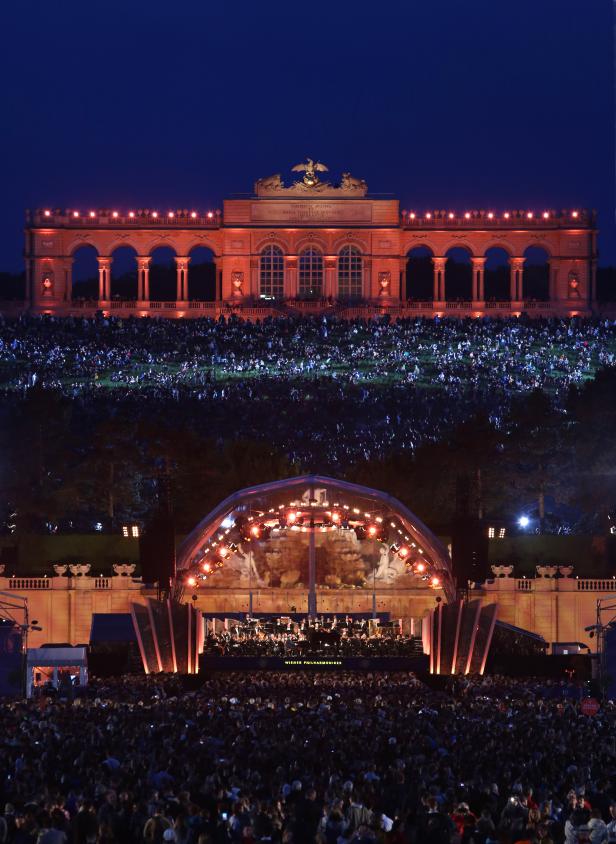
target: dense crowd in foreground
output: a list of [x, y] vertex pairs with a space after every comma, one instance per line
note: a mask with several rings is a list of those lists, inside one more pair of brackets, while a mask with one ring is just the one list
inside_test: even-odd
[[195, 419], [207, 407], [207, 432], [214, 438], [227, 438], [230, 427], [240, 426], [244, 438], [267, 439], [292, 461], [308, 462], [325, 457], [330, 467], [346, 466], [352, 460], [378, 458], [396, 449], [413, 449], [426, 440], [435, 440], [482, 408], [497, 426], [506, 413], [512, 396], [542, 388], [558, 399], [564, 397], [569, 387], [592, 377], [598, 368], [616, 363], [616, 325], [608, 320], [488, 320], [425, 319], [347, 321], [330, 318], [280, 318], [251, 323], [235, 319], [162, 320], [102, 318], [24, 318], [0, 321], [0, 392], [7, 401], [24, 395], [34, 384], [59, 391], [91, 412], [93, 420], [103, 415], [110, 397], [138, 416], [147, 402], [147, 416], [166, 418], [170, 412]]
[[177, 841], [186, 844], [274, 842], [332, 844], [382, 842], [401, 844], [474, 844], [528, 842], [536, 844], [616, 841], [616, 749], [614, 743], [616, 712], [609, 704], [593, 719], [580, 714], [565, 685], [536, 680], [514, 681], [499, 677], [457, 680], [445, 691], [434, 691], [409, 674], [263, 673], [223, 674], [207, 678], [198, 690], [185, 691], [177, 678], [135, 677], [95, 682], [72, 702], [50, 698], [0, 705], [0, 841], [12, 844], [112, 843]]

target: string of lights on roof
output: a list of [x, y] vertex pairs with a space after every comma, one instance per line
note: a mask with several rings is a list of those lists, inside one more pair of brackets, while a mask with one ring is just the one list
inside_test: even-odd
[[161, 212], [157, 210], [145, 209], [122, 211], [106, 209], [90, 210], [85, 212], [75, 209], [37, 209], [34, 214], [51, 220], [64, 219], [72, 221], [97, 222], [108, 222], [112, 220], [118, 223], [128, 223], [149, 221], [180, 222], [200, 221], [205, 222], [219, 222], [221, 217], [220, 209], [199, 212], [195, 210], [184, 209], [172, 210]]
[[266, 541], [273, 531], [307, 532], [312, 529], [324, 533], [339, 530], [353, 531], [358, 540], [370, 539], [388, 544], [389, 552], [397, 556], [405, 565], [407, 573], [416, 576], [436, 590], [442, 586], [442, 575], [436, 572], [430, 574], [431, 563], [425, 556], [425, 551], [414, 542], [399, 523], [390, 520], [390, 526], [400, 537], [389, 545], [389, 532], [382, 516], [372, 514], [346, 504], [333, 503], [332, 509], [325, 510], [315, 518], [316, 501], [310, 501], [309, 504], [294, 502], [264, 511], [232, 519], [228, 516], [221, 523], [215, 533], [203, 549], [200, 557], [186, 573], [185, 584], [195, 589], [218, 571], [231, 556], [239, 551], [239, 544], [229, 541], [228, 536], [235, 528], [239, 533], [241, 542]]
[[539, 212], [532, 210], [510, 210], [497, 213], [493, 211], [479, 210], [468, 210], [464, 212], [441, 210], [430, 210], [422, 213], [412, 210], [403, 210], [401, 214], [403, 220], [412, 223], [419, 223], [427, 221], [463, 222], [480, 221], [484, 222], [489, 221], [497, 222], [502, 221], [512, 222], [547, 221], [556, 221], [564, 219], [576, 220], [584, 219], [588, 216], [588, 212], [575, 209], [566, 209], [559, 212], [552, 210], [546, 210]]
[[[404, 224], [415, 224], [440, 222], [449, 223], [470, 223], [477, 222], [499, 224], [503, 222], [535, 223], [588, 220], [591, 215], [587, 210], [565, 209], [561, 211], [545, 210], [538, 212], [534, 210], [510, 210], [499, 212], [488, 210], [469, 210], [462, 212], [451, 210], [436, 209], [423, 212], [412, 210], [402, 210], [401, 217]], [[210, 210], [202, 212], [188, 209], [169, 210], [164, 212], [154, 209], [140, 209], [125, 211], [107, 209], [89, 210], [85, 212], [75, 209], [54, 209], [46, 208], [34, 210], [34, 217], [41, 217], [50, 220], [80, 222], [100, 222], [107, 223], [111, 220], [118, 224], [123, 223], [149, 222], [184, 223], [196, 222], [205, 223], [220, 223], [222, 216], [221, 209]]]

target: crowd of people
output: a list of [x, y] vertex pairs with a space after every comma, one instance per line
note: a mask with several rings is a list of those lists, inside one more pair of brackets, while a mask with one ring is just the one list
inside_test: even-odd
[[4, 844], [120, 844], [175, 841], [184, 844], [276, 842], [332, 844], [390, 842], [397, 844], [568, 844], [616, 842], [616, 711], [609, 703], [594, 717], [583, 715], [565, 683], [497, 677], [458, 678], [446, 687], [431, 688], [409, 673], [261, 672], [206, 675], [197, 689], [186, 689], [179, 677], [133, 676], [91, 682], [71, 701], [43, 696], [29, 701], [0, 703], [0, 841]]
[[302, 461], [326, 450], [330, 466], [343, 466], [354, 458], [376, 458], [395, 449], [412, 449], [429, 438], [434, 440], [481, 408], [498, 424], [514, 395], [542, 388], [559, 400], [571, 385], [580, 385], [598, 369], [616, 362], [616, 326], [608, 320], [526, 320], [386, 319], [346, 321], [333, 318], [272, 318], [252, 323], [233, 318], [184, 320], [24, 317], [0, 321], [0, 392], [6, 400], [25, 394], [34, 384], [55, 389], [95, 410], [110, 398], [138, 411], [147, 400], [149, 413], [167, 413], [171, 403], [189, 415], [207, 405], [209, 431], [214, 438], [227, 436], [231, 419], [247, 438], [269, 438], [292, 461]]
[[383, 627], [366, 619], [351, 620], [343, 618], [323, 619], [312, 624], [305, 620], [301, 623], [283, 619], [259, 621], [234, 622], [225, 629], [209, 632], [205, 639], [204, 653], [208, 655], [219, 656], [267, 656], [288, 658], [313, 656], [330, 657], [363, 657], [414, 656], [423, 653], [420, 640], [401, 629], [396, 623], [389, 623]]

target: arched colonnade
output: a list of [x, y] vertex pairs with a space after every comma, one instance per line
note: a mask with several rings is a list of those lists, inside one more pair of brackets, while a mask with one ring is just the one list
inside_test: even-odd
[[522, 301], [526, 299], [549, 301], [553, 295], [553, 276], [550, 253], [542, 246], [527, 246], [521, 256], [514, 255], [502, 246], [491, 246], [480, 255], [474, 255], [467, 246], [452, 246], [441, 255], [436, 255], [430, 247], [422, 245], [410, 248], [406, 254], [405, 277], [402, 287], [406, 300], [444, 302], [449, 301], [487, 302], [494, 301]]
[[178, 254], [172, 243], [164, 242], [153, 246], [144, 254], [140, 254], [139, 248], [133, 244], [119, 243], [103, 255], [94, 243], [77, 243], [65, 260], [65, 300], [86, 299], [109, 301], [115, 299], [145, 301], [155, 300], [183, 302], [192, 300], [213, 301], [220, 296], [219, 271], [218, 267], [220, 260], [211, 247], [195, 244], [184, 254]]

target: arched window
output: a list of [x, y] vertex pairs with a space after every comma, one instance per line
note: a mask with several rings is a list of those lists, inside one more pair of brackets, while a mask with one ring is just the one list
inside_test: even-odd
[[283, 298], [284, 294], [284, 258], [282, 250], [277, 245], [269, 245], [262, 250], [260, 258], [260, 277], [259, 294], [261, 298], [271, 299], [272, 298]]
[[340, 251], [338, 259], [338, 294], [340, 298], [357, 297], [361, 297], [363, 292], [363, 262], [360, 250], [355, 246], [351, 245], [347, 245]]
[[298, 292], [300, 297], [317, 298], [322, 296], [323, 288], [323, 256], [317, 249], [310, 247], [302, 252], [299, 257], [299, 287]]

